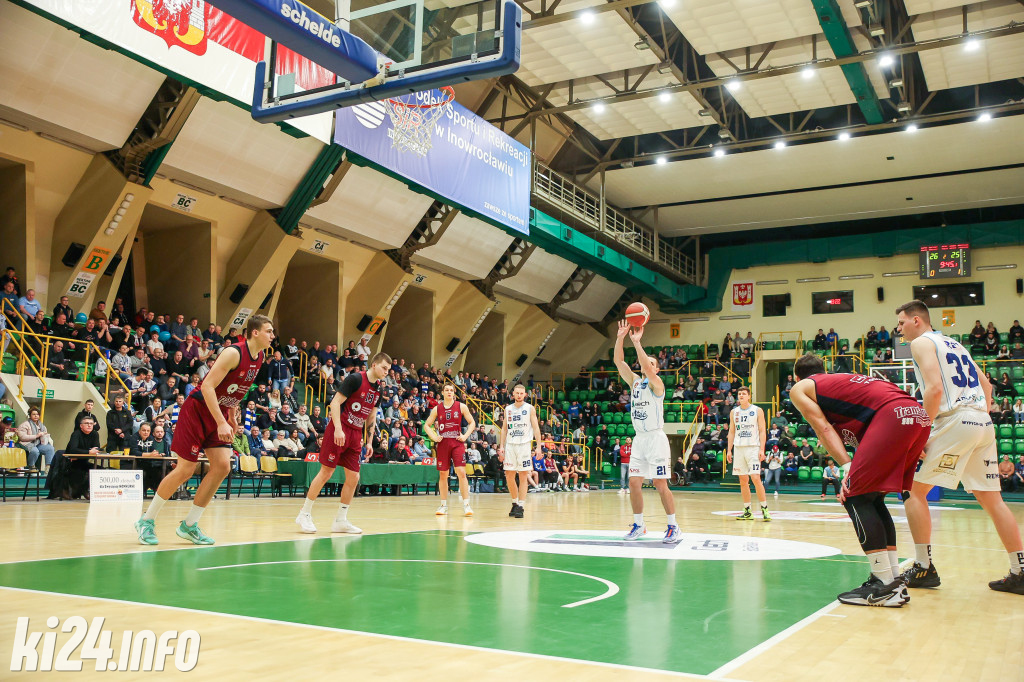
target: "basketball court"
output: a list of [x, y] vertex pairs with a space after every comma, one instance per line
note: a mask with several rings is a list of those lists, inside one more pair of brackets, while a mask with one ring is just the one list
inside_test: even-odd
[[[46, 618], [105, 617], [103, 628], [113, 633], [114, 662], [123, 631], [197, 631], [202, 642], [193, 676], [222, 679], [316, 675], [331, 667], [362, 677], [443, 679], [461, 675], [491, 678], [517, 675], [611, 679], [669, 676], [731, 680], [801, 680], [879, 676], [889, 679], [1022, 679], [1024, 624], [1013, 596], [994, 593], [985, 584], [1003, 571], [1005, 558], [983, 512], [970, 502], [935, 505], [935, 560], [942, 570], [942, 588], [912, 591], [912, 603], [901, 610], [838, 606], [834, 595], [866, 578], [867, 569], [849, 521], [818, 522], [832, 511], [816, 497], [782, 496], [774, 522], [735, 522], [736, 495], [676, 493], [683, 542], [671, 548], [660, 543], [658, 515], [649, 515], [649, 538], [632, 544], [620, 540], [629, 512], [629, 498], [611, 492], [530, 494], [524, 521], [508, 519], [504, 495], [473, 495], [474, 517], [433, 517], [434, 496], [356, 499], [351, 515], [365, 528], [365, 536], [301, 536], [292, 522], [298, 498], [216, 501], [203, 521], [217, 546], [197, 549], [174, 537], [170, 525], [187, 507], [171, 501], [158, 528], [162, 544], [153, 550], [138, 545], [131, 523], [139, 511], [115, 504], [5, 503], [0, 518], [7, 528], [0, 577], [8, 618], [1, 624], [0, 641], [14, 641], [14, 616], [31, 618], [30, 631], [43, 631]], [[324, 523], [334, 506], [324, 498], [314, 515]], [[898, 523], [901, 547], [910, 542], [905, 524]], [[88, 660], [80, 676], [99, 675]], [[166, 675], [180, 675], [168, 657]]]

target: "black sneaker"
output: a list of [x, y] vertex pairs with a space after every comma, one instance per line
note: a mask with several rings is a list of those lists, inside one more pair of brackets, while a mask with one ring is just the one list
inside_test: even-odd
[[1024, 595], [1024, 572], [1019, 573], [1011, 573], [999, 580], [990, 582], [989, 587], [995, 591], [1006, 592], [1022, 595]]
[[515, 518], [524, 518], [524, 510], [523, 506], [519, 505], [515, 505], [514, 511], [512, 515]]
[[511, 509], [509, 513], [508, 514], [509, 517], [515, 517], [518, 506], [516, 503], [512, 503]]
[[906, 602], [904, 595], [905, 588], [902, 580], [895, 580], [890, 583], [886, 584], [872, 574], [870, 579], [854, 590], [838, 595], [838, 599], [842, 604], [859, 605], [899, 608]]
[[941, 581], [935, 567], [934, 563], [931, 563], [927, 569], [915, 562], [912, 567], [905, 571], [900, 577], [907, 586], [911, 588], [935, 588], [939, 586]]

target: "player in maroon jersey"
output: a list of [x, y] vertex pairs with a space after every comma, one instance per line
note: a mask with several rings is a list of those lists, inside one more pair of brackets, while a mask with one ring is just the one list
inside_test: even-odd
[[[789, 397], [818, 435], [820, 441], [846, 473], [839, 498], [851, 517], [861, 545], [871, 564], [871, 578], [860, 587], [838, 596], [840, 603], [898, 608], [909, 601], [909, 594], [900, 576], [896, 546], [895, 525], [884, 501], [887, 493], [905, 494], [911, 489], [915, 470], [929, 435], [931, 422], [926, 412], [912, 397], [892, 383], [857, 374], [826, 374], [823, 360], [808, 353], [796, 361], [794, 371], [799, 380], [791, 390]], [[852, 464], [844, 444], [855, 447]]]
[[[472, 516], [473, 512], [470, 506], [468, 484], [465, 468], [465, 442], [476, 427], [475, 420], [466, 405], [455, 399], [455, 388], [453, 384], [445, 384], [442, 390], [443, 400], [432, 409], [424, 424], [424, 431], [438, 444], [435, 451], [439, 476], [439, 487], [441, 503], [435, 515], [447, 515], [448, 485], [449, 469], [454, 466], [459, 483], [459, 490], [463, 504], [465, 516]], [[469, 424], [466, 432], [462, 431], [463, 418]], [[438, 424], [437, 431], [432, 427], [436, 420]]]
[[271, 320], [267, 316], [256, 315], [249, 318], [246, 328], [246, 340], [223, 348], [209, 372], [180, 409], [170, 449], [178, 458], [175, 468], [162, 480], [147, 511], [135, 525], [141, 543], [152, 545], [159, 544], [155, 532], [155, 519], [164, 504], [179, 487], [190, 479], [194, 472], [201, 452], [205, 452], [210, 465], [197, 490], [191, 510], [175, 531], [178, 536], [200, 545], [214, 545], [214, 540], [203, 533], [198, 525], [199, 518], [230, 470], [232, 456], [231, 443], [237, 428], [235, 409], [241, 404], [256, 378], [275, 336]]
[[335, 383], [336, 392], [329, 407], [329, 418], [319, 456], [321, 466], [318, 474], [310, 484], [303, 507], [295, 520], [303, 533], [316, 533], [311, 514], [313, 503], [340, 463], [345, 470], [345, 479], [340, 496], [341, 503], [332, 527], [332, 533], [345, 533], [358, 534], [363, 531], [347, 520], [347, 512], [358, 485], [361, 450], [363, 443], [372, 444], [383, 380], [390, 370], [392, 359], [386, 353], [377, 353], [371, 360], [368, 370], [361, 372], [352, 372]]

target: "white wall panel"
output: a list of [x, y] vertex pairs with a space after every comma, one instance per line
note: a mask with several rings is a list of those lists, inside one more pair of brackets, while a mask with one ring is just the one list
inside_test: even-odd
[[576, 268], [575, 264], [537, 247], [527, 260], [522, 269], [516, 276], [503, 280], [495, 286], [496, 290], [521, 300], [533, 303], [546, 303], [552, 301], [558, 292]]
[[507, 249], [514, 238], [503, 231], [479, 220], [459, 213], [452, 221], [438, 243], [417, 252], [412, 260], [436, 267], [446, 273], [464, 279], [481, 279], [487, 276], [494, 265]]
[[578, 299], [560, 307], [559, 311], [575, 318], [590, 322], [599, 321], [603, 318], [626, 289], [624, 286], [612, 282], [600, 276], [595, 276], [591, 282]]

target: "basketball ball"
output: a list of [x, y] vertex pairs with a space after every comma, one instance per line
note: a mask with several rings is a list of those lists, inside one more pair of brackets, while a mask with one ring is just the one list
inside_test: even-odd
[[648, 307], [644, 304], [639, 302], [634, 302], [628, 306], [625, 312], [625, 319], [633, 327], [641, 328], [648, 322], [650, 314]]

